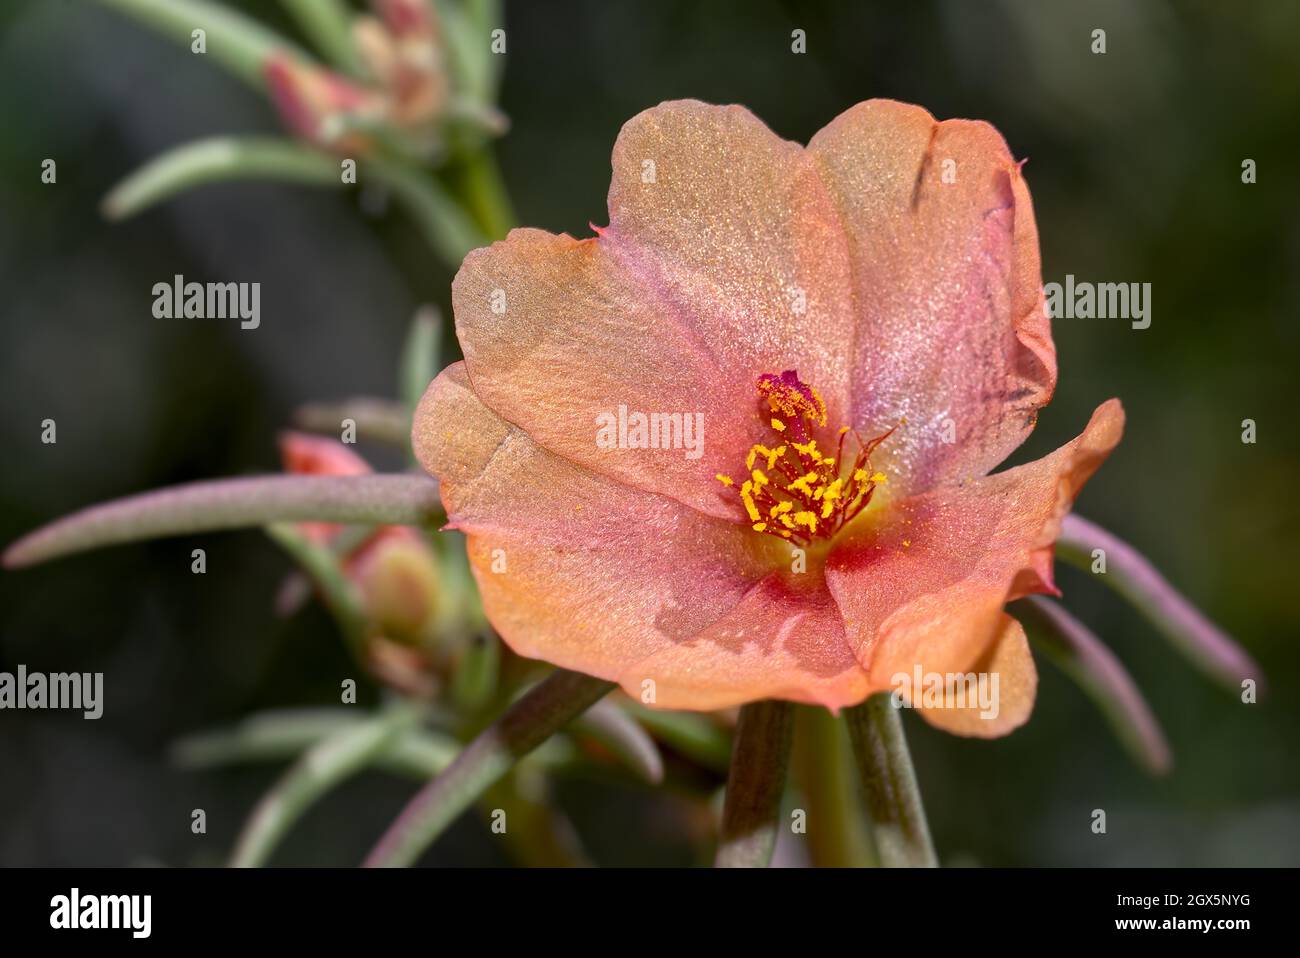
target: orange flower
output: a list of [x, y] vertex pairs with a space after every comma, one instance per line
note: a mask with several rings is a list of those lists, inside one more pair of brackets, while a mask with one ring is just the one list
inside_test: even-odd
[[1044, 459], [988, 476], [1026, 438], [1056, 385], [1056, 362], [1042, 291], [1037, 234], [1028, 190], [1001, 136], [985, 122], [937, 121], [920, 107], [878, 100], [856, 105], [817, 134], [806, 148], [781, 140], [745, 109], [685, 101], [662, 104], [626, 123], [614, 148], [608, 226], [586, 241], [525, 229], [467, 257], [453, 285], [456, 326], [465, 357], [432, 382], [417, 412], [412, 439], [421, 462], [439, 479], [451, 526], [464, 531], [488, 617], [515, 652], [610, 680], [661, 708], [709, 710], [770, 697], [842, 707], [897, 686], [899, 675], [989, 672], [1001, 677], [997, 717], [970, 708], [922, 709], [927, 720], [961, 734], [1002, 735], [1027, 719], [1038, 682], [1023, 631], [1003, 605], [1030, 592], [1053, 592], [1052, 546], [1076, 493], [1120, 439], [1124, 415], [1116, 399], [1100, 406], [1081, 435]]

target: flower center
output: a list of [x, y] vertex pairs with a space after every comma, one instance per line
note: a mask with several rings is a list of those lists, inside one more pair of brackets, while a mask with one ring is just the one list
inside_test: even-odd
[[[868, 505], [876, 488], [887, 480], [885, 474], [871, 469], [870, 456], [894, 429], [866, 442], [846, 425], [835, 432], [835, 455], [827, 457], [819, 447], [817, 434], [824, 432], [827, 421], [826, 405], [816, 390], [800, 381], [794, 369], [779, 374], [765, 373], [758, 378], [756, 388], [777, 441], [770, 446], [755, 442], [744, 461], [748, 477], [737, 490], [754, 531], [805, 545], [817, 538], [830, 539]], [[857, 452], [846, 458], [845, 444], [847, 436], [852, 435]], [[715, 477], [725, 486], [736, 489], [735, 479], [720, 473]]]

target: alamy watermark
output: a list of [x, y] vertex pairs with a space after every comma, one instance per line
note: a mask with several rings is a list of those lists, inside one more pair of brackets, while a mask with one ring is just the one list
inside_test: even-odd
[[704, 414], [700, 412], [630, 412], [625, 404], [620, 404], [615, 412], [601, 412], [595, 417], [597, 446], [602, 449], [683, 449], [687, 459], [696, 460], [702, 456], [704, 440]]
[[185, 282], [182, 274], [175, 274], [172, 283], [162, 282], [154, 284], [152, 291], [154, 296], [153, 315], [157, 318], [239, 318], [241, 329], [256, 329], [260, 324], [260, 282], [211, 282], [204, 284], [196, 282]]
[[16, 673], [0, 672], [0, 709], [62, 709], [81, 710], [85, 719], [100, 719], [103, 711], [103, 673], [54, 673], [28, 672], [25, 665], [19, 664]]
[[110, 929], [130, 930], [134, 939], [148, 938], [151, 934], [151, 912], [152, 896], [147, 894], [113, 895], [82, 894], [79, 888], [73, 887], [68, 895], [56, 895], [51, 898], [50, 927], [55, 930]]
[[934, 709], [979, 709], [980, 718], [988, 720], [995, 719], [999, 714], [999, 674], [995, 672], [940, 673], [923, 671], [920, 664], [916, 664], [912, 673], [898, 672], [891, 677], [891, 698], [895, 707]]
[[1101, 319], [1114, 318], [1129, 319], [1133, 329], [1147, 329], [1151, 323], [1151, 283], [1108, 283], [1076, 282], [1073, 274], [1066, 274], [1065, 283], [1049, 283], [1044, 286], [1045, 312], [1049, 318], [1086, 319], [1096, 318]]

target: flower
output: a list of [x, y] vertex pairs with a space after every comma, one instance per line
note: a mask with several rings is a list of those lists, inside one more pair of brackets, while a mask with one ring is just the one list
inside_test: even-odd
[[[803, 147], [780, 139], [745, 109], [684, 101], [661, 104], [626, 123], [614, 148], [608, 225], [588, 240], [523, 228], [467, 257], [452, 286], [456, 328], [465, 357], [432, 382], [417, 411], [412, 439], [421, 463], [439, 479], [450, 526], [465, 531], [486, 614], [515, 652], [610, 680], [657, 707], [706, 711], [770, 697], [841, 708], [897, 686], [902, 675], [986, 672], [1000, 677], [997, 717], [975, 708], [920, 708], [930, 722], [963, 735], [1002, 735], [1028, 718], [1038, 681], [1022, 627], [1003, 610], [1007, 602], [1030, 593], [1053, 592], [1052, 545], [1079, 489], [1120, 440], [1124, 413], [1115, 399], [1100, 405], [1080, 436], [1038, 461], [989, 475], [1027, 437], [1056, 386], [1056, 360], [1043, 298], [1037, 234], [1027, 186], [1002, 137], [986, 122], [936, 120], [920, 107], [875, 99], [850, 108]], [[626, 419], [626, 441], [597, 443], [595, 424]], [[688, 446], [674, 416], [698, 426], [699, 450]]]
[[263, 70], [271, 96], [289, 129], [300, 137], [321, 147], [344, 153], [369, 150], [372, 138], [367, 130], [382, 121], [387, 109], [386, 103], [381, 95], [360, 86], [333, 72], [301, 62], [289, 54], [277, 52], [267, 58]]
[[435, 129], [445, 113], [450, 97], [442, 31], [431, 7], [422, 0], [374, 0], [378, 16], [360, 15], [353, 21], [352, 40], [367, 72], [367, 81], [361, 84], [330, 70], [303, 62], [291, 53], [275, 50], [261, 66], [271, 95], [287, 126], [298, 136], [318, 146], [343, 154], [367, 152], [385, 132], [403, 138], [407, 145], [429, 151], [436, 141]]

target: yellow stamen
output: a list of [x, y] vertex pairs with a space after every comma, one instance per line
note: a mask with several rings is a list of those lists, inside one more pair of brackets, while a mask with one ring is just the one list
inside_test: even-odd
[[[765, 374], [759, 378], [756, 388], [773, 414], [766, 417], [774, 434], [789, 441], [773, 448], [759, 442], [750, 446], [744, 459], [748, 476], [737, 491], [753, 530], [806, 544], [815, 538], [830, 538], [868, 506], [877, 486], [886, 481], [884, 473], [871, 469], [871, 454], [889, 436], [888, 432], [865, 443], [857, 432], [845, 425], [831, 434], [837, 442], [833, 457], [823, 455], [818, 446], [829, 434], [814, 431], [826, 426], [827, 408], [819, 392], [799, 380], [791, 369], [779, 375]], [[735, 487], [735, 480], [720, 472], [714, 477], [726, 487]], [[845, 448], [846, 435], [858, 442], [857, 453]], [[841, 476], [841, 463], [847, 463]]]

